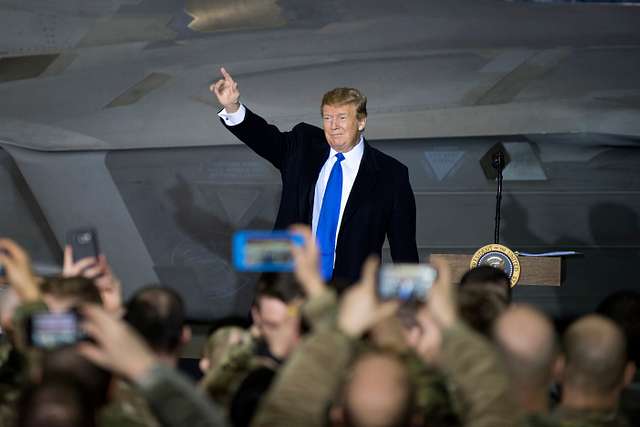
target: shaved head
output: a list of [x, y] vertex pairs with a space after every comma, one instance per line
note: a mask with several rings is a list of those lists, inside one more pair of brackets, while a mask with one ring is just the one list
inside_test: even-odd
[[407, 425], [412, 414], [413, 402], [413, 395], [412, 386], [407, 369], [404, 363], [395, 356], [385, 353], [367, 353], [359, 358], [355, 363], [352, 369], [352, 374], [344, 389], [344, 402], [347, 425], [354, 427], [391, 427]]
[[547, 387], [551, 381], [553, 368], [558, 352], [557, 340], [553, 324], [544, 314], [531, 306], [523, 305], [513, 305], [498, 318], [494, 330], [494, 340], [503, 354], [509, 373], [513, 381], [519, 384], [525, 384], [537, 387]]
[[553, 380], [559, 353], [557, 339], [553, 324], [543, 313], [528, 305], [511, 305], [495, 322], [493, 332], [493, 338], [502, 355], [509, 377], [512, 396], [522, 409], [529, 413], [547, 412], [550, 404], [548, 389]]
[[588, 315], [574, 322], [566, 332], [563, 340], [566, 362], [564, 384], [590, 394], [608, 394], [617, 390], [624, 382], [625, 369], [627, 362], [626, 343], [624, 334], [614, 322], [600, 315]]

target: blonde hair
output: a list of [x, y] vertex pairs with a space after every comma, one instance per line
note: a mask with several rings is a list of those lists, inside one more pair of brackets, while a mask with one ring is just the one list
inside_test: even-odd
[[345, 87], [339, 87], [331, 90], [324, 94], [321, 105], [321, 110], [326, 105], [332, 105], [336, 106], [348, 104], [355, 105], [357, 117], [360, 120], [367, 117], [367, 108], [366, 110], [367, 98], [358, 89]]

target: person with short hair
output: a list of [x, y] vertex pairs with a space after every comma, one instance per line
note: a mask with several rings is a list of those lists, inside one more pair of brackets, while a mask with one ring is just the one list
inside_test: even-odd
[[186, 312], [183, 299], [177, 292], [170, 288], [158, 285], [144, 287], [137, 291], [130, 299], [126, 305], [125, 321], [141, 334], [147, 343], [158, 357], [172, 367], [176, 367], [182, 348], [191, 340], [191, 329], [186, 323]]
[[531, 306], [518, 304], [510, 307], [496, 320], [493, 330], [493, 339], [503, 359], [510, 381], [511, 394], [526, 414], [544, 414], [549, 412], [551, 406], [549, 390], [559, 370], [559, 345], [553, 324], [548, 317], [538, 310]]
[[591, 314], [583, 317], [574, 322], [565, 333], [563, 338], [564, 356], [564, 367], [562, 383], [562, 396], [560, 404], [553, 412], [553, 418], [562, 423], [582, 423], [595, 426], [628, 426], [628, 422], [618, 410], [620, 395], [625, 386], [631, 381], [635, 372], [635, 365], [628, 360], [625, 337], [620, 328], [612, 321], [602, 316]]
[[493, 292], [505, 299], [505, 304], [509, 303], [511, 299], [511, 283], [508, 275], [501, 269], [486, 265], [475, 267], [467, 271], [462, 277], [460, 281], [460, 289], [482, 289]]
[[363, 137], [367, 119], [366, 97], [355, 88], [337, 88], [325, 93], [321, 105], [323, 129], [304, 123], [297, 124], [290, 132], [282, 132], [240, 103], [238, 85], [225, 69], [221, 68], [222, 78], [210, 87], [223, 109], [219, 114], [223, 124], [237, 137], [259, 155], [267, 160], [281, 172], [283, 190], [274, 229], [284, 229], [295, 223], [310, 224], [320, 246], [322, 271], [325, 281], [342, 277], [353, 282], [359, 278], [361, 267], [368, 255], [375, 254], [381, 257], [383, 243], [387, 237], [393, 262], [418, 262], [416, 239], [416, 207], [407, 167], [395, 159], [370, 146]]

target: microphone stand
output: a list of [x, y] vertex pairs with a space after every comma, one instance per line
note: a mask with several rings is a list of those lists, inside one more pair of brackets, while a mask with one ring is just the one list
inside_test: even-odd
[[495, 222], [494, 243], [499, 245], [500, 237], [500, 227], [501, 205], [503, 185], [503, 171], [505, 160], [503, 151], [498, 151], [494, 156], [492, 162], [492, 166], [498, 171], [497, 182], [496, 209], [495, 218]]

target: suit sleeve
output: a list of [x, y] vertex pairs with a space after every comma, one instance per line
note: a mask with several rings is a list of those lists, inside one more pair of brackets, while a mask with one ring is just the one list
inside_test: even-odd
[[403, 165], [400, 172], [397, 175], [392, 212], [387, 232], [392, 259], [395, 263], [402, 262], [417, 263], [419, 260], [416, 242], [416, 207], [414, 194], [409, 181], [408, 171], [407, 167]]
[[252, 112], [247, 107], [244, 120], [240, 123], [233, 126], [227, 126], [222, 118], [221, 121], [229, 131], [260, 156], [268, 161], [279, 170], [283, 169], [287, 155], [290, 150], [295, 140], [295, 132], [282, 132], [275, 126], [270, 124], [261, 117]]

